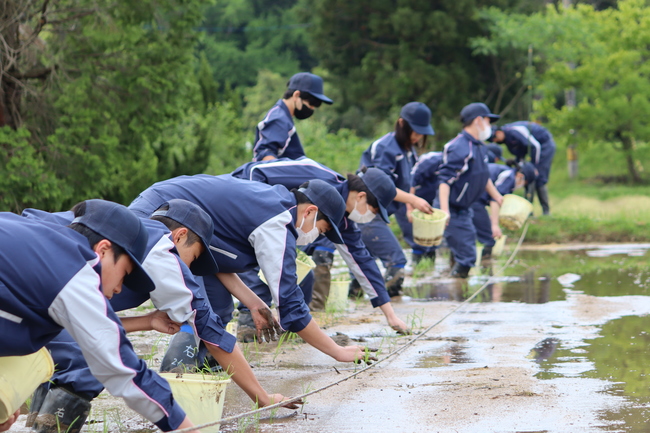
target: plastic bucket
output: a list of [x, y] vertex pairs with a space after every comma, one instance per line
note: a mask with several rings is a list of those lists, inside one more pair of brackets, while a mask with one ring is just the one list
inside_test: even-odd
[[507, 237], [507, 235], [502, 235], [496, 240], [495, 244], [492, 249], [492, 256], [495, 257], [499, 257], [503, 252]]
[[520, 196], [512, 194], [505, 194], [503, 200], [499, 214], [499, 221], [500, 225], [510, 230], [517, 230], [521, 228], [530, 214], [532, 213], [533, 209], [532, 203]]
[[482, 255], [484, 247], [482, 244], [478, 244], [480, 245], [476, 245], [476, 259], [475, 266], [478, 270], [481, 267]]
[[[160, 376], [166, 379], [170, 384], [174, 397], [179, 403], [187, 415], [190, 421], [195, 425], [221, 420], [227, 386], [231, 381], [230, 379], [216, 380], [209, 375], [191, 374], [161, 373]], [[217, 433], [219, 430], [219, 423], [211, 427], [201, 429], [201, 433]]]
[[428, 247], [433, 246], [440, 245], [445, 230], [447, 218], [447, 214], [440, 210], [434, 208], [432, 214], [425, 214], [417, 210], [413, 211], [412, 216], [413, 224], [413, 241], [419, 245]]
[[[296, 262], [297, 283], [300, 284], [310, 271], [316, 267], [315, 263], [308, 255], [303, 255], [302, 259], [297, 257]], [[268, 283], [261, 269], [258, 273], [259, 278], [266, 284]]]
[[332, 311], [336, 312], [345, 311], [348, 306], [348, 294], [350, 282], [348, 279], [343, 281], [331, 281], [330, 285], [330, 289], [326, 305], [326, 311]]
[[54, 371], [54, 365], [49, 352], [43, 347], [38, 351], [30, 355], [20, 356], [0, 357], [0, 424], [6, 422], [20, 407], [41, 383], [48, 381], [51, 377]]

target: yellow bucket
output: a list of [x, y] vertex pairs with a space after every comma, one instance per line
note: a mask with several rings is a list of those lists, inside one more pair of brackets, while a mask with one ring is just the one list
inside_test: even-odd
[[502, 206], [501, 206], [499, 214], [499, 221], [500, 225], [510, 230], [517, 230], [521, 228], [530, 214], [533, 212], [533, 204], [521, 196], [511, 194], [504, 195]]
[[331, 281], [330, 285], [330, 289], [326, 305], [326, 311], [340, 312], [346, 310], [348, 306], [348, 294], [350, 282], [349, 280], [345, 280], [341, 281]]
[[434, 208], [432, 214], [426, 214], [417, 210], [413, 211], [412, 215], [413, 225], [413, 240], [418, 244], [425, 247], [440, 245], [445, 230], [447, 218], [447, 214], [440, 210]]
[[[316, 267], [315, 262], [309, 256], [302, 254], [303, 258], [297, 257], [296, 262], [297, 283], [300, 284], [310, 271]], [[268, 284], [266, 279], [261, 269], [258, 273], [259, 278], [266, 284]]]
[[[168, 381], [173, 393], [174, 399], [178, 401], [181, 406], [186, 413], [190, 421], [195, 425], [203, 424], [220, 420], [222, 416], [223, 409], [227, 384], [231, 382], [231, 379], [217, 380], [208, 375], [196, 374], [161, 373], [159, 375]], [[219, 423], [211, 427], [201, 429], [201, 433], [217, 433], [219, 430]]]
[[6, 422], [20, 407], [41, 383], [48, 381], [51, 377], [54, 371], [54, 364], [49, 352], [44, 346], [38, 351], [32, 354], [23, 356], [18, 356], [0, 357], [0, 424]]
[[502, 235], [496, 240], [495, 244], [492, 249], [492, 256], [495, 257], [499, 257], [503, 252], [507, 237], [507, 235]]

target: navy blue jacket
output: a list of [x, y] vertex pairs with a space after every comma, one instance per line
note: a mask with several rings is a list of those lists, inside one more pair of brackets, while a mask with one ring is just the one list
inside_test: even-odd
[[[221, 320], [213, 311], [202, 290], [187, 266], [180, 258], [170, 236], [171, 232], [163, 223], [149, 219], [142, 219], [148, 234], [148, 243], [143, 266], [155, 284], [153, 292], [145, 293], [123, 286], [122, 292], [114, 296], [110, 301], [113, 310], [117, 312], [137, 307], [149, 299], [158, 310], [166, 312], [171, 319], [179, 323], [187, 322], [193, 327], [195, 336], [206, 343], [219, 347], [229, 353], [234, 349], [236, 338], [227, 332]], [[47, 221], [62, 225], [69, 225], [74, 217], [72, 212], [50, 213], [34, 209], [27, 209], [21, 214], [25, 217], [39, 221]]]
[[[347, 200], [349, 193], [349, 186], [344, 177], [333, 170], [308, 158], [301, 158], [297, 160], [290, 160], [285, 157], [277, 160], [260, 162], [253, 162], [242, 165], [231, 174], [235, 177], [263, 182], [272, 185], [282, 185], [289, 189], [296, 188], [305, 182], [314, 179], [320, 179], [327, 182], [339, 191], [344, 200]], [[342, 245], [335, 244], [342, 257], [365, 291], [369, 295], [371, 302], [374, 307], [380, 306], [390, 301], [381, 273], [375, 261], [367, 250], [361, 238], [361, 233], [355, 222], [348, 219], [347, 214], [338, 227], [344, 241]]]
[[541, 147], [553, 137], [548, 130], [542, 126], [536, 123], [527, 121], [519, 121], [503, 125], [501, 128], [505, 136], [504, 143], [510, 152], [515, 156], [518, 161], [523, 160], [527, 154], [530, 154], [531, 160], [535, 165], [539, 164], [541, 153]]
[[[364, 166], [369, 168], [374, 167], [382, 170], [392, 178], [397, 188], [410, 193], [411, 181], [411, 171], [417, 160], [417, 154], [412, 151], [405, 151], [400, 147], [395, 138], [395, 133], [391, 132], [372, 143], [368, 149], [363, 152], [360, 163], [360, 168]], [[387, 209], [389, 215], [395, 213], [400, 203], [394, 201]]]
[[485, 190], [489, 177], [486, 146], [479, 140], [474, 138], [464, 130], [444, 146], [443, 161], [440, 167], [438, 178], [439, 184], [446, 183], [450, 186], [449, 204], [450, 208], [461, 209], [467, 209], [476, 201]]
[[440, 165], [443, 159], [443, 152], [429, 152], [420, 156], [411, 173], [412, 181], [412, 187], [415, 188], [415, 194], [432, 204], [437, 195], [438, 189], [438, 181], [437, 181]]
[[[488, 166], [490, 178], [501, 195], [509, 194], [513, 192], [515, 188], [516, 176], [516, 170], [505, 165], [493, 163], [489, 163]], [[479, 198], [478, 202], [487, 207], [492, 199], [486, 191]]]
[[295, 159], [305, 155], [302, 145], [296, 131], [292, 116], [286, 105], [281, 98], [271, 109], [266, 115], [264, 119], [256, 125], [255, 141], [253, 152], [253, 161], [260, 161], [265, 157], [270, 155], [277, 158], [282, 157]]
[[235, 178], [228, 174], [219, 176], [203, 175], [181, 176], [156, 183], [140, 194], [128, 208], [149, 215], [168, 200], [178, 198], [190, 201], [202, 207], [213, 218], [214, 234], [211, 241], [211, 251], [222, 273], [237, 273], [260, 267], [268, 283], [274, 302], [278, 308], [283, 328], [295, 332], [301, 331], [312, 320], [302, 292], [298, 285], [295, 264], [297, 231], [294, 226], [297, 206], [295, 196], [281, 185], [274, 186]]
[[113, 395], [124, 398], [128, 405], [165, 431], [176, 429], [185, 417], [185, 413], [174, 400], [168, 383], [150, 369], [137, 357], [120, 322], [101, 290], [98, 255], [89, 247], [87, 238], [64, 226], [38, 221], [32, 221], [11, 213], [0, 213], [0, 220], [0, 311], [0, 356], [18, 356], [36, 352], [65, 328], [80, 346], [92, 373]]

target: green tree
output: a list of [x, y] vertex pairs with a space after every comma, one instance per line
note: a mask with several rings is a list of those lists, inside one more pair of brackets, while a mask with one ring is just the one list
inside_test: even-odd
[[[625, 156], [630, 180], [635, 183], [642, 182], [642, 165], [635, 155], [638, 147], [650, 141], [650, 124], [646, 121], [650, 115], [650, 60], [647, 56], [647, 47], [650, 40], [650, 9], [644, 0], [623, 0], [618, 3], [618, 9], [595, 10], [592, 6], [580, 5], [574, 8], [558, 9], [550, 7], [544, 12], [529, 16], [504, 14], [495, 10], [490, 11], [494, 31], [489, 39], [475, 40], [475, 46], [481, 50], [498, 50], [507, 47], [522, 51], [532, 45], [536, 51], [536, 87], [535, 116], [547, 119], [552, 130], [563, 132], [575, 129], [584, 141], [610, 142]], [[577, 97], [577, 107], [567, 107], [564, 102], [564, 91], [574, 87]]]

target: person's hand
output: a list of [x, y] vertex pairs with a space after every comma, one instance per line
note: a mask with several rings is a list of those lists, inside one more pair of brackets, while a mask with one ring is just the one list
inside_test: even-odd
[[250, 309], [252, 317], [256, 327], [258, 340], [262, 342], [268, 342], [277, 340], [282, 333], [282, 329], [278, 321], [277, 321], [268, 307], [264, 306], [265, 307]]
[[366, 362], [368, 365], [377, 360], [375, 356], [370, 355], [371, 352], [376, 352], [378, 349], [370, 349], [366, 347], [358, 346], [349, 346], [341, 347], [339, 352], [335, 359], [340, 362], [353, 362], [357, 363]]
[[502, 207], [503, 199], [503, 195], [499, 194], [497, 198], [495, 199], [494, 199], [500, 207], [501, 205]]
[[1, 424], [0, 425], [0, 432], [9, 430], [18, 418], [20, 414], [20, 409], [19, 409], [5, 422]]
[[150, 319], [152, 329], [159, 332], [168, 334], [172, 335], [180, 331], [181, 324], [178, 323], [171, 320], [167, 314], [167, 313], [157, 310], [148, 315]]
[[[270, 394], [269, 397], [269, 402], [265, 406], [272, 405], [279, 402], [286, 401], [290, 400], [290, 397], [286, 397], [281, 394]], [[301, 398], [300, 400], [294, 401], [286, 404], [282, 406], [288, 409], [297, 409], [305, 403]]]
[[411, 329], [400, 319], [396, 317], [393, 319], [389, 320], [389, 324], [393, 330], [395, 330], [398, 334], [403, 335], [411, 335], [412, 333]]
[[413, 211], [414, 210], [412, 206], [408, 206], [407, 204], [406, 211], [406, 216], [409, 223], [412, 223], [413, 221], [412, 213]]
[[433, 212], [433, 208], [432, 207], [426, 200], [422, 198], [417, 196], [413, 196], [411, 204], [414, 208], [419, 210], [427, 214], [431, 214]]
[[502, 235], [502, 231], [499, 225], [493, 225], [492, 228], [492, 232], [493, 238], [497, 239], [501, 237]]

